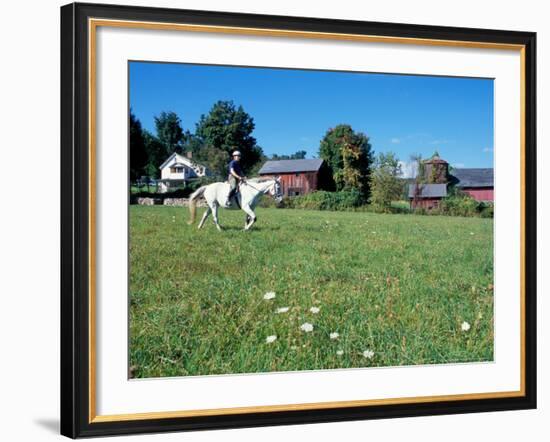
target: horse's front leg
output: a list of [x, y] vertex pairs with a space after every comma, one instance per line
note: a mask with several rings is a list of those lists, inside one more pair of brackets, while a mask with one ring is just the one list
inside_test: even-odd
[[245, 225], [244, 230], [249, 230], [256, 221], [257, 218], [254, 212], [250, 206], [243, 206], [242, 209], [246, 212], [247, 216], [247, 221]]
[[213, 220], [215, 224], [217, 229], [222, 232], [222, 228], [219, 223], [218, 218], [218, 204], [214, 204], [212, 208], [212, 210]]

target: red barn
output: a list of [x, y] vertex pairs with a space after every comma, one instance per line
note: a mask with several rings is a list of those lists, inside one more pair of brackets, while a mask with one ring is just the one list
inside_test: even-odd
[[467, 168], [462, 169], [453, 169], [450, 178], [450, 182], [463, 191], [471, 196], [478, 201], [494, 201], [494, 187], [493, 168]]
[[478, 201], [490, 202], [494, 201], [494, 193], [493, 172], [493, 168], [454, 168], [449, 172], [448, 163], [435, 154], [429, 159], [424, 161], [424, 172], [423, 179], [427, 184], [410, 184], [408, 196], [411, 204], [411, 208], [422, 208], [428, 209], [436, 208], [440, 203], [440, 199], [447, 197], [447, 185], [454, 186]]
[[259, 175], [264, 176], [280, 176], [283, 192], [285, 196], [295, 196], [309, 193], [315, 190], [319, 189], [320, 173], [324, 163], [323, 159], [296, 159], [292, 160], [271, 160], [266, 162], [259, 171]]

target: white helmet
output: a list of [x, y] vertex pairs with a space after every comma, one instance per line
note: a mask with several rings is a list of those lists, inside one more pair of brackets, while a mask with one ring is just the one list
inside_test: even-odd
[[241, 156], [241, 152], [237, 150], [235, 150], [232, 154], [232, 156]]

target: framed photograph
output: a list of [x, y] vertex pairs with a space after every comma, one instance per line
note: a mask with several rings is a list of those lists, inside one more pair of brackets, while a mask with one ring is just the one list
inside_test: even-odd
[[535, 33], [90, 4], [72, 4], [61, 7], [61, 434], [72, 437], [243, 427], [536, 408], [536, 248]]

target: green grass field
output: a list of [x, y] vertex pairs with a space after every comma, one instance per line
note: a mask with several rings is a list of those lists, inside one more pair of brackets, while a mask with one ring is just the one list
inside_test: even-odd
[[[139, 378], [196, 375], [486, 361], [493, 359], [493, 224], [491, 219], [273, 209], [257, 209], [259, 220], [251, 231], [243, 233], [244, 213], [221, 210], [220, 222], [227, 229], [219, 233], [209, 218], [203, 230], [187, 225], [187, 208], [130, 206], [130, 375]], [[313, 331], [305, 332], [300, 328], [305, 322], [313, 325]], [[276, 293], [273, 299], [263, 299], [267, 291]], [[465, 321], [471, 326], [467, 331], [461, 327]], [[273, 342], [266, 342], [267, 336], [277, 336]], [[338, 339], [331, 339], [330, 333], [339, 333]], [[318, 313], [310, 312], [311, 307], [318, 307]], [[289, 311], [277, 313], [284, 306]]]

